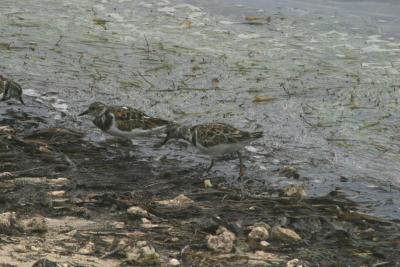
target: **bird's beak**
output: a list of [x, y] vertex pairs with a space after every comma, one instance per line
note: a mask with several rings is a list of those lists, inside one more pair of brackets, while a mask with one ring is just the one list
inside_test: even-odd
[[86, 110], [81, 113], [77, 115], [79, 116], [82, 116], [88, 114], [89, 112], [89, 110]]

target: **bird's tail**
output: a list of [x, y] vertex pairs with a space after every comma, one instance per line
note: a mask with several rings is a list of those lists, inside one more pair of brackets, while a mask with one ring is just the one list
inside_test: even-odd
[[263, 134], [265, 133], [261, 132], [252, 132], [251, 134], [251, 138], [256, 139], [263, 137]]

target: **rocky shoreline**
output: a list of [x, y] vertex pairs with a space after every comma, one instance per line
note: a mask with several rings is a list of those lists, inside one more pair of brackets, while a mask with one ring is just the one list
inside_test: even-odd
[[[241, 186], [230, 184], [222, 177], [203, 178], [199, 170], [176, 166], [162, 159], [156, 164], [139, 160], [137, 155], [130, 157], [128, 152], [135, 148], [120, 140], [93, 143], [84, 139], [84, 134], [73, 130], [62, 128], [47, 128], [34, 132], [17, 131], [18, 125], [0, 125], [0, 186], [1, 194], [0, 217], [0, 266], [251, 266], [399, 266], [400, 262], [398, 252], [400, 247], [399, 222], [386, 220], [360, 212], [356, 204], [342, 195], [339, 189], [321, 197], [308, 197], [303, 188], [294, 186], [278, 190], [272, 190], [255, 181], [238, 182]], [[289, 168], [282, 171], [284, 175], [293, 170]]]

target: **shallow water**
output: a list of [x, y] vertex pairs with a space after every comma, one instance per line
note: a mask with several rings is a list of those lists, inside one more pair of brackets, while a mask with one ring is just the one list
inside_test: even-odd
[[[41, 116], [46, 114], [46, 124], [78, 128], [88, 132], [88, 137], [96, 141], [106, 138], [86, 120], [75, 116], [94, 100], [134, 106], [155, 115], [185, 123], [196, 123], [210, 121], [224, 121], [248, 130], [262, 130], [267, 134], [264, 139], [254, 143], [249, 149], [256, 152], [247, 153], [248, 179], [266, 182], [271, 188], [293, 183], [303, 183], [311, 194], [323, 195], [338, 187], [372, 213], [400, 219], [399, 200], [400, 173], [399, 162], [400, 139], [398, 134], [400, 50], [399, 19], [393, 15], [400, 5], [395, 3], [382, 4], [350, 2], [300, 1], [227, 1], [115, 1], [73, 0], [56, 3], [52, 1], [17, 1], [5, 0], [0, 7], [0, 71], [21, 83], [25, 91], [28, 107], [0, 105], [1, 110], [14, 109]], [[165, 156], [189, 168], [207, 164], [207, 158], [172, 143], [165, 148], [150, 148], [156, 141], [138, 140], [139, 148], [134, 152], [138, 158], [157, 158]], [[217, 162], [214, 175], [234, 181], [238, 171], [237, 160]], [[277, 170], [286, 165], [297, 168], [301, 178], [296, 180], [279, 177]], [[258, 96], [274, 97], [272, 101], [256, 103], [252, 101]], [[43, 110], [43, 105], [50, 107], [50, 111]], [[247, 20], [245, 16], [261, 17]], [[217, 85], [211, 81], [215, 78], [219, 81]]]

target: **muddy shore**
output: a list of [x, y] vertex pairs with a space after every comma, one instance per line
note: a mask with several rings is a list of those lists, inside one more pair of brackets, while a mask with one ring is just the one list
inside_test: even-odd
[[[22, 84], [26, 106], [15, 102], [0, 102], [0, 266], [287, 266], [400, 266], [400, 199], [399, 137], [400, 105], [400, 53], [399, 20], [395, 5], [388, 14], [365, 3], [362, 10], [327, 5], [299, 4], [306, 1], [251, 1], [254, 5], [228, 1], [121, 1], [74, 0], [62, 1], [3, 0], [0, 6], [0, 73]], [[213, 172], [204, 175], [207, 158], [192, 151], [184, 143], [172, 143], [162, 148], [155, 146], [159, 139], [135, 140], [136, 144], [102, 134], [90, 121], [76, 116], [93, 101], [132, 106], [153, 115], [182, 123], [226, 122], [240, 128], [265, 132], [264, 138], [255, 142], [243, 152], [248, 171], [246, 176], [238, 179], [237, 159], [227, 159], [217, 163]]]
[[[84, 139], [84, 133], [64, 128], [44, 128], [40, 130], [20, 130], [24, 120], [9, 119], [7, 124], [0, 124], [0, 186], [1, 194], [0, 217], [0, 266], [40, 266], [136, 266], [141, 265], [180, 266], [399, 266], [400, 226], [399, 221], [391, 221], [359, 212], [356, 204], [347, 198], [338, 190], [318, 198], [308, 197], [303, 188], [273, 190], [250, 177], [245, 181], [230, 183], [223, 177], [204, 177], [201, 167], [188, 168], [170, 160], [160, 159], [156, 163], [142, 160], [132, 144], [123, 140], [112, 139], [101, 143], [93, 143]], [[281, 171], [281, 175], [296, 178], [294, 169], [288, 168]]]

